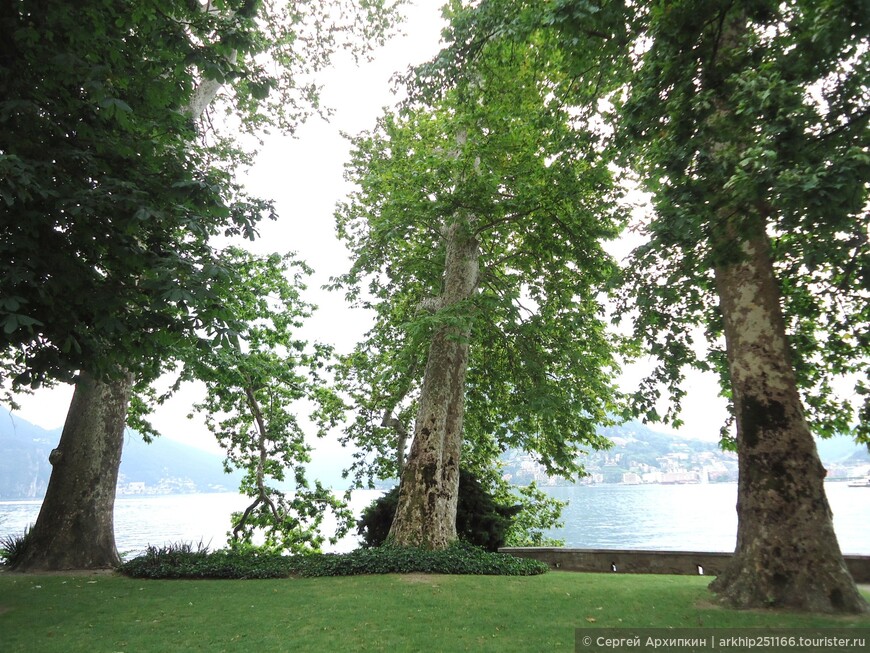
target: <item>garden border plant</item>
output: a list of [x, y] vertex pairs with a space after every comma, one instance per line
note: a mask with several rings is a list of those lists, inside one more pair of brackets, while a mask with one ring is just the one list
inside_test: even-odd
[[435, 551], [387, 545], [337, 554], [333, 553], [285, 556], [269, 552], [222, 550], [210, 552], [201, 545], [196, 548], [187, 544], [175, 544], [163, 547], [149, 547], [145, 553], [118, 566], [119, 573], [136, 578], [167, 579], [248, 579], [283, 578], [291, 576], [316, 577], [398, 573], [527, 576], [541, 574], [548, 571], [548, 565], [539, 561], [490, 552], [466, 543], [457, 542], [445, 550]]

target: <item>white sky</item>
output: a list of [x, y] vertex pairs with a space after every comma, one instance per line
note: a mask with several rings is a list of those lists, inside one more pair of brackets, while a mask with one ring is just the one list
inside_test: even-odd
[[[270, 136], [245, 184], [253, 194], [274, 199], [280, 220], [261, 224], [261, 239], [251, 247], [257, 251], [295, 251], [316, 270], [309, 282], [309, 298], [320, 307], [306, 329], [308, 338], [332, 343], [342, 351], [349, 351], [368, 327], [367, 316], [346, 306], [341, 293], [327, 293], [318, 289], [331, 278], [348, 270], [350, 263], [343, 245], [335, 239], [333, 214], [336, 203], [343, 198], [348, 188], [342, 172], [350, 150], [340, 131], [354, 134], [372, 127], [383, 106], [392, 104], [390, 77], [410, 65], [425, 61], [438, 51], [441, 26], [440, 0], [419, 0], [410, 7], [404, 28], [405, 36], [395, 38], [368, 63], [341, 62], [320, 78], [324, 84], [323, 103], [336, 109], [330, 124], [315, 120], [299, 129], [296, 139]], [[685, 436], [716, 440], [725, 415], [724, 400], [717, 397], [718, 385], [711, 375], [692, 377], [689, 396], [684, 402], [685, 427], [679, 431]], [[220, 451], [200, 419], [185, 419], [197, 394], [193, 389], [181, 393], [154, 415], [154, 425], [167, 437], [212, 451]], [[20, 397], [20, 417], [45, 428], [62, 427], [73, 389], [69, 385]], [[337, 444], [327, 441], [320, 444], [315, 453], [349, 461], [349, 454], [336, 451]], [[638, 380], [635, 372], [627, 383]]]

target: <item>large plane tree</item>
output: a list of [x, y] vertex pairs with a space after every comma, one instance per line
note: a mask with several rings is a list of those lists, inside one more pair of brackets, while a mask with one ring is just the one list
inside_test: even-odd
[[135, 3], [96, 2], [74, 10], [69, 4], [20, 2], [0, 17], [0, 243], [2, 282], [0, 321], [4, 381], [17, 389], [53, 381], [76, 381], [76, 390], [61, 440], [52, 457], [52, 485], [28, 544], [25, 568], [97, 568], [118, 563], [111, 522], [115, 480], [133, 383], [145, 384], [193, 338], [229, 346], [237, 329], [219, 289], [227, 272], [212, 247], [213, 237], [254, 238], [258, 220], [272, 213], [269, 203], [247, 197], [234, 181], [234, 171], [248, 156], [200, 118], [217, 97], [232, 129], [251, 131], [269, 125], [288, 130], [318, 107], [314, 75], [337, 49], [349, 44], [358, 53], [382, 36], [394, 13], [382, 4], [329, 1], [307, 5], [304, 12], [251, 0], [203, 2], [156, 1]]
[[[389, 539], [399, 545], [443, 548], [456, 538], [456, 507], [459, 471], [463, 455], [478, 459], [473, 464], [489, 466], [508, 445], [532, 451], [554, 472], [575, 475], [582, 448], [605, 446], [595, 427], [610, 420], [614, 406], [614, 348], [606, 328], [599, 298], [616, 267], [601, 245], [619, 232], [621, 218], [612, 176], [598, 152], [594, 133], [573, 127], [584, 119], [565, 110], [546, 75], [559, 74], [540, 47], [516, 48], [495, 42], [438, 97], [410, 101], [403, 109], [383, 116], [375, 129], [356, 138], [348, 175], [358, 188], [338, 211], [339, 234], [348, 244], [355, 260], [352, 269], [340, 282], [351, 298], [376, 310], [376, 326], [348, 362], [357, 366], [354, 432], [377, 441], [385, 463], [401, 467], [399, 503]], [[406, 460], [402, 451], [405, 438], [411, 441]]]
[[[839, 375], [867, 372], [868, 182], [870, 178], [867, 119], [868, 17], [852, 3], [707, 2], [652, 6], [647, 17], [651, 46], [642, 58], [620, 118], [629, 161], [638, 166], [654, 195], [656, 217], [649, 226], [650, 242], [637, 253], [632, 280], [637, 284], [638, 330], [662, 358], [666, 378], [680, 379], [680, 366], [692, 363], [691, 326], [704, 325], [712, 345], [710, 360], [722, 375], [736, 425], [736, 446], [740, 465], [737, 545], [733, 561], [710, 587], [724, 600], [737, 607], [783, 606], [823, 612], [867, 610], [842, 559], [823, 485], [825, 475], [813, 439], [813, 428], [822, 435], [850, 431], [855, 423], [850, 405], [833, 397], [832, 382]], [[856, 433], [865, 441], [869, 424], [859, 423]]]

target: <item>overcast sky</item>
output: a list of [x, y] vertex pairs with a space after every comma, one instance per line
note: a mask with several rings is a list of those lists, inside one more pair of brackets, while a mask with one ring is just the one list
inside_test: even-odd
[[[403, 36], [394, 39], [370, 62], [357, 65], [345, 60], [323, 75], [325, 105], [336, 109], [330, 124], [316, 120], [300, 128], [296, 139], [270, 136], [246, 182], [252, 194], [275, 199], [279, 220], [261, 225], [261, 239], [251, 247], [257, 251], [295, 251], [316, 270], [310, 282], [309, 298], [320, 307], [306, 329], [308, 337], [336, 345], [342, 351], [349, 351], [368, 327], [367, 317], [346, 307], [341, 293], [322, 292], [319, 288], [331, 278], [348, 270], [349, 263], [344, 246], [335, 239], [333, 214], [336, 204], [348, 191], [342, 175], [349, 148], [340, 131], [353, 134], [372, 127], [383, 106], [392, 104], [390, 76], [428, 59], [438, 51], [441, 25], [440, 0], [419, 0], [409, 8]], [[683, 435], [716, 440], [726, 412], [714, 378], [702, 375], [692, 379], [690, 395], [685, 402], [686, 427], [681, 430]], [[154, 423], [165, 436], [211, 450], [220, 450], [200, 421], [185, 419], [198, 393], [187, 390], [156, 413]], [[73, 389], [66, 386], [21, 398], [21, 417], [46, 428], [62, 427]], [[321, 455], [336, 455], [332, 444], [320, 445]], [[636, 373], [627, 383], [636, 381]]]

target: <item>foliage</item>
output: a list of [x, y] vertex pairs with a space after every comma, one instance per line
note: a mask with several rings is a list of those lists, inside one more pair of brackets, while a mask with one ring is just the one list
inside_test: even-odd
[[[563, 81], [548, 74], [555, 95], [610, 124], [617, 135], [610, 156], [641, 174], [641, 182], [653, 195], [656, 214], [643, 228], [650, 240], [637, 251], [622, 283], [620, 318], [634, 319], [634, 334], [660, 364], [632, 398], [632, 413], [677, 422], [686, 371], [691, 367], [718, 372], [726, 398], [730, 392], [712, 271], [714, 216], [724, 200], [760, 211], [768, 222], [796, 371], [814, 431], [822, 435], [850, 431], [865, 440], [870, 402], [855, 416], [853, 403], [836, 391], [846, 381], [854, 384], [857, 396], [870, 396], [865, 385], [868, 346], [866, 261], [868, 257], [868, 117], [866, 92], [868, 76], [868, 24], [863, 5], [839, 0], [823, 2], [756, 2], [610, 3], [588, 2], [519, 3], [514, 0], [490, 0], [466, 6], [456, 2], [446, 50], [425, 69], [421, 94], [445, 88], [495, 40], [550, 45], [550, 60], [564, 71], [584, 71]], [[728, 15], [746, 17], [747, 37], [730, 61], [717, 60], [718, 40]], [[659, 414], [663, 390], [671, 401], [666, 413]], [[733, 108], [726, 123], [720, 108]]]
[[[867, 15], [851, 2], [766, 2], [729, 8], [724, 5], [715, 9], [715, 21], [745, 20], [746, 35], [726, 61], [712, 60], [719, 38], [715, 22], [700, 22], [692, 2], [668, 15], [651, 11], [648, 28], [656, 40], [643, 59], [624, 110], [623, 143], [642, 169], [655, 198], [657, 216], [649, 226], [651, 242], [639, 251], [628, 284], [642, 276], [654, 278], [644, 299], [635, 297], [630, 305], [640, 309], [637, 327], [662, 363], [659, 374], [671, 386], [681, 378], [681, 366], [713, 367], [728, 381], [721, 345], [713, 344], [708, 363], [696, 361], [689, 328], [697, 323], [705, 326], [709, 342], [721, 343], [722, 323], [715, 306], [711, 269], [717, 258], [729, 255], [716, 245], [717, 211], [726, 204], [762, 214], [773, 240], [773, 253], [798, 381], [815, 431], [824, 436], [851, 431], [856, 425], [853, 407], [833, 390], [837, 377], [864, 378], [867, 369], [868, 285], [862, 272], [870, 258], [867, 236], [870, 219], [867, 209], [870, 158], [865, 147], [869, 137], [866, 87], [870, 76]], [[855, 432], [866, 440], [869, 422], [860, 421]], [[652, 144], [647, 137], [653, 128], [659, 135]]]
[[327, 554], [302, 558], [296, 572], [303, 576], [344, 576], [366, 574], [415, 573], [529, 576], [545, 573], [548, 569], [547, 565], [539, 561], [491, 552], [457, 541], [446, 549], [437, 551], [407, 547], [396, 547], [388, 544], [375, 548], [361, 549], [345, 554]]
[[242, 579], [265, 578], [286, 578], [291, 572], [294, 564], [292, 558], [275, 553], [258, 553], [251, 551], [218, 550], [211, 552], [200, 543], [196, 548], [186, 543], [180, 543], [159, 547], [149, 546], [144, 554], [123, 563], [118, 569], [120, 573], [134, 578], [167, 579]]
[[396, 18], [395, 6], [380, 2], [333, 0], [307, 4], [303, 12], [289, 5], [233, 0], [207, 5], [179, 0], [120, 3], [101, 0], [73, 11], [67, 3], [23, 1], [3, 13], [0, 22], [0, 234], [0, 344], [4, 379], [18, 387], [37, 386], [53, 379], [70, 380], [77, 370], [86, 369], [98, 378], [122, 368], [151, 378], [184, 338], [195, 336], [218, 344], [230, 342], [236, 323], [212, 288], [222, 274], [210, 242], [216, 236], [254, 238], [259, 219], [273, 215], [271, 203], [248, 197], [233, 175], [248, 158], [232, 141], [211, 131], [213, 120], [198, 129], [193, 120], [223, 84], [218, 105], [230, 112], [229, 131], [258, 129], [272, 124], [287, 131], [319, 106], [313, 73], [325, 67], [339, 48], [360, 54], [382, 39]]
[[28, 536], [30, 531], [30, 527], [25, 527], [24, 532], [20, 535], [8, 534], [0, 537], [0, 560], [5, 565], [13, 568], [22, 555], [28, 543]]
[[564, 546], [564, 540], [546, 537], [543, 531], [563, 527], [562, 512], [567, 503], [554, 498], [538, 488], [533, 481], [530, 485], [502, 489], [498, 496], [506, 492], [509, 500], [517, 502], [518, 510], [506, 534], [504, 546], [527, 547], [553, 546], [558, 547]]
[[145, 554], [123, 563], [117, 571], [134, 578], [169, 579], [234, 579], [283, 578], [293, 575], [311, 577], [398, 573], [472, 574], [483, 575], [512, 575], [519, 576], [541, 574], [548, 570], [547, 565], [538, 561], [489, 552], [465, 543], [457, 543], [446, 550], [435, 552], [427, 550], [386, 545], [369, 549], [360, 549], [344, 554], [321, 554], [286, 556], [275, 553], [260, 553], [249, 551], [220, 550], [209, 552], [201, 546], [196, 549], [184, 543], [162, 547], [149, 546]]
[[[233, 272], [223, 293], [227, 298], [225, 306], [243, 326], [237, 334], [240, 344], [202, 349], [197, 347], [181, 355], [185, 365], [179, 380], [195, 379], [205, 384], [205, 399], [193, 407], [205, 415], [205, 423], [227, 453], [225, 468], [243, 470], [242, 492], [254, 499], [245, 511], [233, 514], [232, 542], [252, 544], [259, 533], [267, 550], [296, 553], [309, 549], [317, 550], [324, 540], [318, 529], [330, 509], [339, 518], [338, 538], [346, 531], [350, 515], [344, 503], [318, 482], [311, 485], [304, 472], [311, 448], [297, 414], [306, 405], [316, 405], [322, 418], [341, 403], [325, 386], [321, 372], [332, 351], [329, 347], [300, 340], [294, 334], [314, 308], [300, 297], [305, 288], [301, 278], [311, 270], [291, 255], [257, 257], [241, 249], [229, 248], [222, 255], [222, 263]], [[281, 491], [276, 484], [292, 481], [291, 492]]]
[[564, 524], [561, 519], [562, 512], [567, 503], [556, 499], [540, 489], [533, 480], [526, 485], [514, 484], [504, 478], [504, 462], [500, 459], [494, 462], [486, 457], [493, 453], [485, 449], [480, 453], [467, 449], [463, 459], [465, 465], [473, 466], [475, 476], [497, 504], [518, 508], [505, 534], [504, 546], [564, 546], [563, 541], [546, 537], [544, 531], [561, 528]]
[[496, 551], [505, 544], [506, 534], [511, 528], [516, 516], [523, 506], [499, 504], [472, 473], [465, 471], [460, 471], [459, 492], [457, 511], [457, 534], [459, 539], [492, 552]]
[[[457, 534], [460, 540], [493, 553], [505, 544], [507, 534], [511, 528], [522, 506], [499, 504], [472, 473], [460, 469], [458, 501], [456, 519]], [[363, 547], [380, 547], [387, 539], [398, 505], [399, 488], [395, 487], [366, 507], [357, 523], [357, 531], [362, 539]]]
[[[477, 56], [478, 63], [432, 103], [414, 102], [383, 116], [372, 131], [356, 137], [347, 176], [358, 187], [337, 211], [338, 234], [348, 245], [355, 260], [349, 273], [336, 280], [335, 287], [345, 289], [349, 300], [375, 311], [375, 326], [337, 371], [338, 381], [349, 396], [354, 418], [344, 435], [362, 450], [351, 471], [359, 485], [369, 478], [397, 477], [398, 428], [408, 432], [415, 414], [432, 333], [445, 324], [470, 330], [471, 352], [465, 393], [464, 466], [478, 474], [484, 471], [507, 446], [537, 452], [549, 471], [570, 476], [578, 472], [577, 453], [583, 447], [602, 448], [608, 443], [595, 434], [595, 425], [608, 422], [617, 402], [612, 382], [616, 346], [602, 318], [599, 300], [616, 267], [601, 246], [602, 241], [616, 236], [623, 220], [611, 173], [600, 157], [595, 133], [574, 128], [576, 119], [551, 93], [550, 75], [561, 75], [545, 48], [524, 48], [493, 42]], [[480, 282], [473, 298], [452, 307], [436, 305], [442, 288], [447, 227], [462, 220], [479, 244]]]
[[[127, 422], [149, 436], [155, 433], [145, 418], [155, 394], [147, 385], [169, 366], [242, 347], [238, 337], [248, 327], [231, 308], [231, 298], [246, 281], [215, 248], [219, 239], [254, 239], [260, 218], [275, 217], [270, 202], [249, 197], [236, 179], [239, 167], [251, 161], [237, 136], [239, 131], [258, 132], [269, 125], [288, 131], [318, 108], [318, 87], [310, 75], [324, 68], [339, 47], [358, 56], [382, 39], [395, 18], [395, 4], [365, 0], [323, 0], [303, 6], [247, 0], [150, 0], [122, 3], [98, 0], [80, 8], [67, 3], [22, 1], [6, 7], [0, 16], [0, 311], [0, 383], [6, 400], [23, 387], [87, 377], [125, 389], [134, 377], [138, 387]], [[260, 430], [256, 501], [272, 508], [243, 514], [234, 533], [271, 523], [266, 542], [286, 547], [318, 545], [317, 525], [325, 506], [342, 508], [320, 485], [309, 490], [300, 470], [291, 502], [265, 488], [262, 476], [283, 461], [270, 459], [266, 439], [291, 456], [283, 424], [273, 424], [274, 435]], [[59, 498], [80, 506], [92, 501], [97, 490], [84, 488]], [[93, 440], [120, 442], [121, 428], [88, 431]], [[55, 532], [63, 526], [38, 521], [37, 532]], [[209, 107], [225, 110], [228, 115], [216, 121]], [[243, 386], [254, 404], [257, 388]], [[70, 462], [55, 469], [71, 471]]]
[[563, 0], [524, 2], [513, 0], [485, 0], [478, 2], [451, 0], [444, 6], [449, 25], [444, 32], [445, 46], [436, 58], [412, 70], [406, 77], [413, 97], [421, 101], [433, 101], [466, 77], [469, 71], [488, 66], [487, 55], [494, 48], [503, 48], [515, 54], [532, 50], [533, 60], [547, 62], [539, 70], [538, 83], [548, 85], [548, 91], [565, 106], [570, 106], [573, 115], [582, 118], [579, 123], [583, 129], [591, 127], [590, 119], [600, 112], [599, 99], [620, 88], [632, 67], [625, 55], [637, 29], [634, 11], [644, 9], [622, 1], [611, 2]]
[[364, 508], [357, 523], [357, 533], [361, 539], [361, 544], [363, 548], [379, 547], [386, 542], [398, 507], [399, 487], [395, 486]]
[[[215, 250], [216, 238], [255, 238], [259, 219], [274, 216], [270, 202], [249, 198], [235, 179], [238, 168], [251, 160], [235, 136], [238, 131], [256, 132], [270, 125], [288, 131], [318, 108], [318, 89], [311, 75], [327, 66], [338, 48], [360, 55], [382, 39], [396, 17], [395, 6], [378, 1], [326, 0], [297, 7], [254, 0], [112, 2], [99, 0], [79, 10], [64, 3], [25, 1], [3, 12], [0, 21], [0, 249], [0, 385], [9, 401], [13, 391], [55, 380], [71, 381], [79, 370], [100, 382], [136, 378], [138, 389], [128, 421], [148, 436], [155, 435], [145, 417], [156, 395], [147, 385], [179, 360], [196, 362], [201, 372], [218, 353], [229, 366], [234, 352], [249, 365], [238, 373], [249, 381], [226, 390], [243, 392], [259, 419], [257, 376], [250, 368], [279, 364], [273, 352], [246, 355], [238, 338], [252, 331], [230, 301], [248, 281], [233, 250], [223, 254]], [[249, 538], [254, 527], [266, 527], [266, 544], [288, 548], [320, 544], [316, 529], [327, 506], [342, 512], [341, 504], [317, 483], [311, 490], [299, 467], [292, 501], [264, 485], [264, 476], [282, 477], [281, 464], [304, 460], [305, 451], [287, 413], [272, 412], [268, 426], [258, 419], [258, 467], [232, 442], [235, 464], [248, 467], [247, 489], [255, 492], [256, 502], [237, 522], [234, 535]], [[220, 121], [213, 121], [212, 105], [230, 114]], [[95, 438], [121, 437], [118, 433], [92, 433]], [[296, 383], [287, 373], [275, 385]]]
[[[544, 536], [544, 532], [564, 525], [561, 520], [562, 512], [567, 503], [554, 498], [539, 489], [534, 482], [522, 487], [512, 486], [498, 475], [497, 469], [491, 468], [476, 480], [474, 493], [484, 497], [486, 504], [490, 504], [495, 511], [485, 508], [482, 512], [463, 497], [468, 495], [462, 490], [468, 478], [474, 478], [472, 473], [461, 470], [457, 514], [457, 530], [459, 539], [492, 551], [504, 546], [564, 546], [564, 541]], [[361, 536], [364, 547], [379, 546], [386, 540], [396, 512], [398, 500], [398, 487], [395, 487], [366, 507], [357, 523], [357, 532]], [[476, 527], [479, 522], [483, 528]]]
[[4, 43], [0, 84], [2, 88], [0, 177], [2, 185], [2, 342], [6, 369], [16, 384], [37, 386], [51, 378], [69, 379], [76, 370], [102, 360], [110, 370], [118, 360], [152, 363], [186, 331], [199, 326], [215, 334], [227, 316], [216, 315], [208, 238], [216, 234], [249, 234], [270, 205], [245, 198], [231, 182], [227, 165], [215, 150], [196, 146], [194, 125], [180, 111], [194, 83], [192, 71], [169, 77], [162, 72], [181, 68], [188, 51], [156, 44], [183, 42], [183, 29], [172, 21], [148, 20], [140, 23], [129, 5], [108, 2], [91, 5], [87, 11], [73, 12], [63, 2], [29, 7], [20, 2], [13, 13], [4, 12]]

